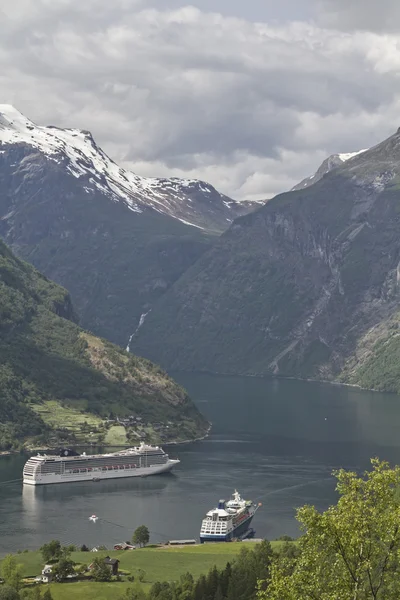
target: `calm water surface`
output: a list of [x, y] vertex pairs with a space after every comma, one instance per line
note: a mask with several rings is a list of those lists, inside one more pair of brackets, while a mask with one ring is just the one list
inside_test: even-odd
[[[118, 541], [127, 540], [138, 525], [145, 524], [150, 528], [152, 540], [198, 537], [200, 522], [205, 512], [214, 506], [219, 497], [228, 497], [236, 487], [246, 497], [263, 503], [253, 522], [257, 536], [273, 539], [283, 534], [295, 536], [299, 531], [294, 517], [295, 508], [305, 503], [315, 504], [321, 510], [336, 500], [332, 470], [341, 466], [358, 470], [367, 468], [371, 455], [400, 463], [400, 397], [323, 384], [292, 381], [274, 381], [252, 378], [175, 374], [175, 378], [186, 387], [200, 409], [213, 423], [212, 435], [205, 441], [168, 448], [170, 455], [180, 457], [181, 463], [174, 474], [103, 482], [74, 483], [34, 488], [22, 485], [20, 481], [5, 483], [20, 478], [25, 457], [0, 458], [0, 552], [27, 548], [32, 549], [53, 538], [69, 543], [93, 545], [103, 543], [109, 547]], [[93, 512], [101, 518], [97, 523], [90, 522], [88, 518]]]

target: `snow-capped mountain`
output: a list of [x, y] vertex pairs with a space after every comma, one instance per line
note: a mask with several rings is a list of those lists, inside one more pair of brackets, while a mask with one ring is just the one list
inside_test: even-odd
[[189, 225], [215, 232], [223, 232], [236, 217], [249, 212], [256, 203], [237, 202], [220, 193], [211, 185], [205, 182], [193, 179], [165, 178], [149, 178], [141, 177], [120, 167], [97, 146], [91, 134], [87, 131], [76, 129], [62, 129], [52, 126], [37, 126], [12, 106], [8, 105], [0, 105], [0, 152], [4, 153], [8, 146], [22, 144], [27, 145], [41, 153], [50, 161], [54, 162], [80, 181], [86, 194], [100, 192], [114, 202], [123, 202], [131, 211], [140, 212], [149, 208], [177, 219]]
[[147, 314], [176, 279], [219, 239], [218, 235], [227, 229], [236, 217], [251, 210], [252, 204], [236, 202], [219, 193], [210, 185], [198, 180], [145, 178], [121, 168], [100, 149], [88, 131], [37, 126], [10, 105], [0, 105], [0, 235], [18, 256], [32, 263], [47, 276], [69, 290], [84, 327], [125, 347], [140, 324], [141, 315]]
[[314, 184], [322, 178], [326, 174], [332, 170], [342, 165], [348, 161], [362, 153], [367, 151], [369, 149], [364, 149], [359, 151], [348, 153], [340, 153], [334, 154], [328, 157], [321, 165], [318, 169], [315, 174], [302, 180], [300, 183], [293, 187], [291, 191], [303, 189], [308, 187]]

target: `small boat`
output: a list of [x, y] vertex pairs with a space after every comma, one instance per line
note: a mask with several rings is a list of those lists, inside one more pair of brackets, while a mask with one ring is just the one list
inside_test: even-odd
[[99, 519], [98, 518], [96, 515], [92, 515], [89, 517], [89, 521], [90, 520], [94, 522], [95, 522]]

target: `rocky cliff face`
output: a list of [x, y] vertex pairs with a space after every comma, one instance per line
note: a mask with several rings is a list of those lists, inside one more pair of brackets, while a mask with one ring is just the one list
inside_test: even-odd
[[17, 255], [31, 262], [46, 275], [69, 289], [83, 326], [125, 347], [129, 338], [138, 325], [141, 317], [169, 287], [214, 241], [215, 237], [229, 225], [236, 216], [250, 210], [252, 205], [239, 204], [220, 194], [210, 185], [200, 181], [172, 179], [145, 179], [120, 168], [97, 146], [89, 133], [74, 129], [62, 130], [57, 128], [37, 126], [11, 107], [0, 105], [0, 235], [12, 248]]
[[388, 320], [398, 311], [400, 298], [400, 189], [399, 185], [400, 137], [398, 133], [381, 144], [355, 157], [328, 173], [314, 185], [278, 196], [256, 212], [236, 220], [215, 246], [204, 254], [172, 287], [148, 317], [138, 334], [133, 349], [174, 369], [191, 369], [230, 373], [265, 374], [306, 377], [337, 378], [363, 338], [371, 328]]

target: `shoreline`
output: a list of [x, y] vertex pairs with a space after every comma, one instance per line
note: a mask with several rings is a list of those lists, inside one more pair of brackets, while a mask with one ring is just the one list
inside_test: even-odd
[[248, 373], [213, 372], [205, 370], [195, 371], [191, 371], [181, 370], [183, 371], [174, 370], [173, 373], [180, 373], [185, 374], [217, 376], [226, 377], [243, 377], [264, 379], [272, 381], [287, 380], [292, 380], [305, 382], [326, 384], [333, 385], [340, 387], [348, 387], [370, 392], [395, 395], [400, 395], [395, 392], [386, 390], [379, 390], [372, 388], [367, 388], [357, 384], [353, 384], [335, 380], [320, 379], [314, 378], [302, 378], [302, 377], [266, 374]]
[[208, 427], [206, 432], [203, 436], [191, 439], [179, 441], [166, 442], [162, 445], [166, 446], [184, 444], [188, 443], [192, 443], [206, 439], [209, 435], [212, 428], [212, 423], [209, 423], [209, 427]]
[[[14, 450], [0, 451], [0, 458], [7, 457], [19, 454], [27, 454], [37, 452], [50, 451], [54, 451], [56, 448], [46, 447], [36, 447], [32, 448], [24, 448], [20, 450]], [[209, 422], [209, 424], [205, 434], [199, 437], [191, 439], [175, 441], [169, 441], [159, 444], [167, 447], [170, 446], [174, 446], [201, 441], [207, 438], [210, 434], [212, 427], [212, 423]], [[97, 447], [105, 447], [126, 449], [132, 446], [128, 444], [103, 446], [102, 444], [94, 444], [90, 445], [82, 444], [74, 445], [68, 444], [68, 447], [72, 449], [87, 449]]]

